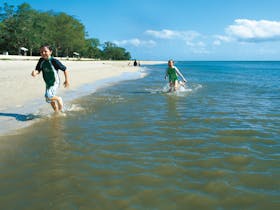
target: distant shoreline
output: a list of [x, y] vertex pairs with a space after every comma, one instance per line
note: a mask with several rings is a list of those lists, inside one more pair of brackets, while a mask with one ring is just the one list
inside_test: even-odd
[[[86, 58], [80, 57], [82, 58], [72, 57], [56, 57], [60, 60], [67, 61], [89, 61], [108, 62], [131, 62], [134, 60], [103, 60], [91, 58]], [[39, 56], [31, 56], [13, 55], [0, 55], [0, 62], [1, 60], [3, 61], [7, 60], [16, 61], [14, 60], [29, 61], [36, 60], [36, 61], [41, 57]], [[147, 65], [162, 64], [167, 62], [168, 61], [163, 61], [145, 60], [136, 60], [142, 65]]]
[[[39, 56], [30, 56], [14, 55], [0, 55], [0, 60], [37, 60], [41, 57]], [[89, 61], [97, 61], [97, 59], [85, 58], [66, 57], [58, 57], [59, 59], [64, 60], [72, 60], [76, 61], [74, 60]]]
[[[177, 60], [175, 59], [176, 62], [280, 62], [280, 60]], [[0, 60], [4, 60], [2, 61], [9, 60], [20, 60], [24, 61], [37, 60], [41, 57], [39, 56], [32, 56], [12, 55], [0, 55]], [[66, 61], [103, 61], [107, 62], [108, 61], [121, 62], [125, 62], [125, 60], [103, 60], [91, 58], [87, 58], [67, 57], [57, 57], [58, 59]], [[140, 62], [140, 64], [147, 65], [163, 64], [167, 63], [167, 60], [136, 60]], [[126, 60], [126, 62], [132, 62], [133, 60], [134, 59], [130, 60]]]

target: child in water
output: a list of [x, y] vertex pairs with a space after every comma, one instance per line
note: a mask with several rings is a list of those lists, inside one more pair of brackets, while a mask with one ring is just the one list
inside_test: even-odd
[[50, 103], [55, 112], [62, 111], [63, 109], [63, 103], [62, 98], [56, 95], [56, 93], [60, 83], [58, 72], [59, 69], [63, 71], [64, 73], [65, 80], [64, 85], [65, 87], [69, 87], [69, 80], [68, 71], [67, 71], [65, 66], [58, 60], [52, 57], [52, 50], [50, 46], [45, 45], [40, 48], [40, 51], [41, 57], [38, 62], [36, 66], [35, 70], [33, 70], [31, 74], [34, 78], [36, 76], [42, 71], [44, 81], [45, 81], [46, 86], [45, 97], [47, 102]]
[[178, 76], [179, 75], [182, 79], [185, 84], [186, 82], [186, 80], [182, 74], [176, 66], [174, 66], [174, 62], [173, 60], [169, 60], [168, 63], [168, 67], [166, 71], [165, 78], [165, 79], [169, 78], [169, 88], [170, 86], [169, 92], [178, 90], [179, 85]]

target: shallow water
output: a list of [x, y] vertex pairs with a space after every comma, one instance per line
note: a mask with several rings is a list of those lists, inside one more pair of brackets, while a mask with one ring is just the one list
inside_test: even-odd
[[165, 93], [166, 85], [163, 79], [166, 65], [156, 65], [146, 69], [148, 76], [142, 79], [128, 81], [101, 90], [72, 102], [66, 116], [48, 116], [26, 129], [21, 130], [18, 134], [0, 137], [0, 203], [2, 209], [279, 209], [280, 182], [279, 178], [280, 94], [279, 90], [280, 62], [177, 62], [177, 67], [182, 70], [188, 81], [186, 90], [178, 93]]

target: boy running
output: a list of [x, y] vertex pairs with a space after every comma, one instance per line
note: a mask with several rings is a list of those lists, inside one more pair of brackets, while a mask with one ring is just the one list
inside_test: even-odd
[[64, 73], [65, 80], [64, 85], [65, 87], [69, 87], [69, 76], [65, 66], [58, 60], [52, 57], [52, 51], [51, 47], [46, 45], [41, 47], [40, 50], [41, 57], [38, 62], [36, 66], [35, 70], [33, 70], [31, 74], [34, 78], [36, 76], [42, 71], [44, 82], [45, 80], [46, 86], [45, 97], [47, 102], [50, 103], [55, 112], [62, 111], [63, 109], [63, 103], [62, 98], [56, 95], [56, 92], [59, 86], [60, 82], [58, 72], [59, 69], [63, 71]]

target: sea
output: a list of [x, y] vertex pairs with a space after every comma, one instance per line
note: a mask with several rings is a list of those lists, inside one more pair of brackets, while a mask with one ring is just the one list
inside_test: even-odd
[[135, 77], [128, 76], [125, 80], [114, 81], [93, 90], [90, 86], [85, 87], [87, 94], [66, 101], [67, 110], [64, 115], [39, 115], [30, 126], [0, 137], [0, 209], [41, 210], [90, 210], [94, 209], [103, 210], [133, 209], [166, 210], [246, 210], [250, 209], [269, 210], [280, 210], [280, 62], [260, 61], [179, 61], [175, 63], [187, 79], [186, 85], [175, 92], [168, 92], [168, 82], [163, 79], [168, 64], [144, 65]]

